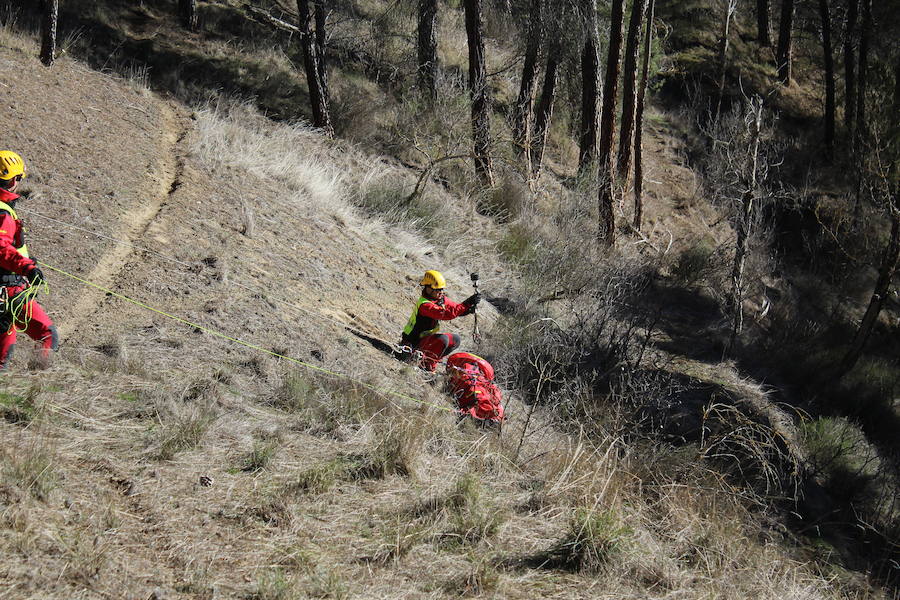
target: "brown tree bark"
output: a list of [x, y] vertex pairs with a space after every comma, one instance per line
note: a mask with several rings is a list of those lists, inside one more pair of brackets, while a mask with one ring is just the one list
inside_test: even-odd
[[[311, 15], [309, 9], [309, 0], [297, 0], [298, 14], [299, 40], [304, 61], [304, 66], [308, 84], [314, 126], [323, 130], [326, 135], [333, 136], [334, 131], [329, 112], [327, 83], [323, 77], [325, 71], [324, 56], [320, 54], [318, 39], [324, 40], [324, 26], [321, 33], [311, 31], [310, 26]], [[319, 6], [316, 2], [316, 8], [317, 14]], [[320, 20], [316, 14], [316, 21]]]
[[540, 99], [536, 111], [531, 162], [532, 176], [537, 177], [541, 169], [544, 151], [554, 104], [558, 73], [558, 68], [561, 57], [561, 42], [558, 37], [551, 42], [548, 49], [546, 67]]
[[777, 72], [779, 80], [784, 84], [788, 84], [791, 78], [792, 48], [792, 33], [795, 8], [794, 0], [783, 0], [779, 25], [779, 32], [778, 43], [776, 52]]
[[464, 0], [465, 20], [469, 54], [469, 79], [475, 167], [476, 173], [485, 187], [493, 187], [493, 177], [491, 156], [490, 113], [490, 103], [487, 85], [481, 7], [481, 0]]
[[532, 107], [536, 77], [536, 69], [539, 52], [543, 37], [543, 0], [531, 0], [525, 55], [519, 93], [513, 112], [513, 148], [520, 157], [524, 153], [530, 158]]
[[604, 98], [600, 122], [600, 136], [598, 145], [599, 183], [598, 205], [599, 215], [598, 242], [609, 247], [615, 242], [615, 217], [613, 208], [615, 169], [612, 150], [614, 134], [620, 58], [622, 42], [623, 6], [625, 0], [612, 0], [610, 23], [609, 45], [603, 93]]
[[766, 47], [771, 47], [771, 42], [769, 16], [769, 4], [768, 0], [756, 0], [757, 14], [757, 39], [761, 46]]
[[183, 26], [192, 32], [198, 32], [198, 19], [197, 4], [196, 0], [179, 0], [179, 8], [180, 16]]
[[856, 99], [855, 54], [854, 50], [857, 33], [858, 8], [859, 0], [848, 0], [848, 4], [844, 32], [844, 60], [845, 100], [844, 123], [848, 138], [852, 143], [856, 112]]
[[417, 30], [418, 46], [418, 72], [420, 88], [424, 91], [426, 96], [433, 99], [436, 95], [437, 66], [437, 44], [435, 31], [437, 12], [437, 0], [419, 0], [418, 7], [418, 26]]
[[624, 66], [622, 71], [623, 89], [622, 100], [623, 100], [617, 162], [617, 175], [621, 185], [625, 186], [630, 168], [636, 101], [636, 77], [639, 41], [641, 37], [641, 30], [648, 0], [635, 0], [633, 4], [625, 48]]
[[835, 126], [835, 85], [833, 52], [831, 38], [831, 20], [828, 0], [819, 0], [819, 9], [822, 31], [824, 72], [825, 82], [825, 108], [824, 139], [829, 160], [833, 155]]
[[43, 64], [50, 67], [54, 62], [57, 42], [58, 8], [59, 0], [44, 0], [44, 10], [41, 27], [41, 44], [40, 59]]
[[655, 4], [655, 0], [650, 0], [647, 8], [646, 29], [644, 40], [644, 52], [642, 60], [641, 75], [636, 108], [634, 155], [634, 195], [635, 201], [633, 225], [636, 230], [640, 231], [642, 223], [643, 207], [642, 187], [643, 181], [642, 148], [642, 128], [644, 107], [649, 73], [649, 61], [652, 48], [653, 25]]
[[584, 173], [594, 161], [596, 150], [598, 130], [598, 119], [597, 108], [600, 97], [599, 90], [599, 39], [596, 0], [588, 0], [585, 14], [586, 34], [581, 56], [582, 89], [581, 106], [581, 123], [579, 137], [579, 173]]

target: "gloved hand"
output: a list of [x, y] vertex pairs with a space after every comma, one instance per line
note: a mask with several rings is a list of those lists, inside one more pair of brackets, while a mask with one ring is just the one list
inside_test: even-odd
[[45, 282], [44, 276], [41, 270], [35, 265], [26, 275], [26, 277], [31, 285], [36, 286], [41, 284]]
[[481, 294], [477, 292], [476, 293], [464, 300], [463, 304], [469, 307], [473, 308], [477, 306], [481, 300]]

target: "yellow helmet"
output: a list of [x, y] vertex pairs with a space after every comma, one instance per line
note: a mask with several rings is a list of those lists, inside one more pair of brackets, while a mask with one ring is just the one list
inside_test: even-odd
[[446, 285], [445, 277], [439, 272], [435, 270], [427, 270], [425, 273], [419, 285], [430, 287], [437, 290], [444, 289]]
[[0, 179], [7, 181], [15, 177], [19, 176], [26, 177], [26, 168], [23, 159], [15, 152], [5, 150], [0, 152]]

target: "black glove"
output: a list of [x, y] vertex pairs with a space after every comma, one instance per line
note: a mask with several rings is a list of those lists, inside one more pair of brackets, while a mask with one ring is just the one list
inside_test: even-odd
[[463, 304], [469, 307], [473, 308], [477, 306], [481, 300], [481, 294], [477, 292], [471, 296], [463, 301]]
[[41, 284], [45, 282], [44, 276], [41, 270], [36, 266], [35, 266], [27, 273], [26, 277], [31, 285], [36, 286]]

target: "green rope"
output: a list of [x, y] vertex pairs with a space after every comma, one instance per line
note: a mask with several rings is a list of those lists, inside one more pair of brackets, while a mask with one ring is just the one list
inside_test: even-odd
[[346, 374], [320, 367], [295, 358], [272, 351], [262, 347], [228, 335], [151, 306], [140, 301], [82, 278], [57, 267], [38, 261], [41, 266], [112, 296], [190, 327], [220, 338], [246, 347], [331, 376], [345, 379], [356, 383], [375, 392], [389, 395], [419, 404], [433, 407], [447, 412], [456, 413], [454, 409], [433, 403], [391, 390], [379, 390], [376, 386], [356, 379]]

